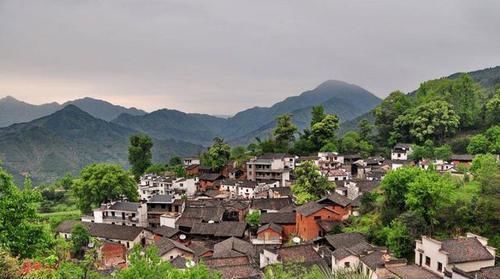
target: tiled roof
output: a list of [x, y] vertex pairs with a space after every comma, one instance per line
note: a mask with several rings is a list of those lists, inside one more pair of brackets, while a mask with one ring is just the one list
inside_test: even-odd
[[320, 255], [314, 250], [312, 244], [304, 244], [300, 245], [295, 245], [284, 247], [279, 248], [277, 251], [279, 258], [283, 263], [290, 262], [308, 262], [321, 261], [322, 259]]
[[199, 175], [199, 180], [214, 181], [223, 178], [223, 176], [218, 173], [203, 173]]
[[187, 218], [197, 218], [202, 220], [206, 222], [211, 221], [217, 221], [215, 222], [222, 220], [222, 219], [224, 212], [224, 208], [220, 207], [186, 207], [183, 213], [182, 212], [182, 217]]
[[374, 270], [378, 267], [382, 267], [385, 264], [384, 255], [387, 254], [382, 251], [376, 251], [367, 255], [360, 257], [360, 260], [372, 270]]
[[123, 211], [136, 212], [140, 205], [140, 203], [129, 202], [125, 201], [118, 201], [111, 205], [109, 208], [111, 210]]
[[186, 262], [187, 263], [185, 258], [179, 255], [178, 256], [171, 260], [170, 261], [173, 267], [180, 269], [184, 269], [187, 268]]
[[214, 250], [208, 248], [204, 242], [198, 241], [194, 241], [192, 240], [189, 246], [189, 248], [191, 248], [193, 250], [196, 257], [200, 257], [205, 254]]
[[80, 224], [83, 222], [71, 220], [67, 220], [62, 222], [56, 227], [55, 231], [61, 233], [71, 233], [71, 232], [73, 228], [76, 224]]
[[365, 236], [360, 233], [338, 233], [340, 234], [326, 235], [325, 238], [327, 241], [332, 247], [336, 249], [343, 248], [349, 248], [354, 246], [360, 243], [367, 243]]
[[173, 197], [167, 194], [163, 195], [156, 195], [152, 196], [150, 200], [146, 203], [172, 203], [173, 201]]
[[99, 223], [80, 222], [68, 221], [63, 221], [56, 229], [57, 232], [70, 233], [72, 229], [75, 224], [79, 223], [86, 227], [89, 232], [90, 236], [107, 239], [125, 240], [130, 241], [135, 240], [140, 233], [144, 230], [144, 228], [129, 226], [116, 225]]
[[292, 200], [289, 198], [272, 198], [268, 199], [253, 199], [251, 208], [255, 209], [268, 210], [279, 210], [283, 208], [292, 204]]
[[353, 254], [347, 249], [345, 248], [340, 248], [335, 250], [332, 253], [332, 257], [334, 257], [336, 261], [341, 260]]
[[380, 185], [380, 181], [370, 180], [352, 180], [352, 182], [354, 182], [359, 189], [359, 191], [364, 193], [366, 192], [370, 192], [376, 188]]
[[291, 155], [284, 153], [267, 153], [257, 157], [259, 158], [257, 159], [282, 159], [286, 157], [293, 157], [293, 155]]
[[222, 279], [258, 279], [262, 278], [262, 273], [260, 270], [249, 264], [245, 265], [238, 265], [219, 267], [215, 268], [216, 270], [217, 271], [221, 273], [222, 277]]
[[194, 223], [190, 233], [198, 235], [211, 235], [217, 237], [229, 237], [234, 236], [239, 237], [243, 237], [247, 225], [246, 222], [223, 222], [219, 223]]
[[412, 144], [406, 143], [397, 143], [394, 147], [394, 149], [407, 149], [411, 148]]
[[458, 274], [466, 278], [471, 279], [496, 279], [500, 278], [500, 266], [491, 266], [493, 267], [489, 267], [481, 268], [480, 270], [468, 272], [462, 270], [456, 267], [452, 268], [453, 272]]
[[419, 266], [415, 265], [404, 265], [400, 266], [387, 266], [386, 268], [391, 272], [398, 276], [398, 278], [413, 279], [437, 279], [441, 278], [441, 277]]
[[168, 252], [175, 248], [179, 249], [186, 252], [190, 253], [194, 255], [194, 251], [183, 244], [177, 241], [172, 240], [164, 237], [160, 239], [155, 241], [155, 246], [157, 246], [159, 251], [159, 255], [163, 255]]
[[276, 187], [269, 189], [275, 192], [277, 192], [282, 196], [291, 196], [292, 194], [291, 187]]
[[296, 212], [302, 215], [307, 216], [308, 216], [320, 210], [326, 206], [324, 204], [320, 204], [314, 201], [311, 201], [301, 206], [297, 207]]
[[317, 220], [317, 222], [316, 222], [320, 228], [326, 232], [330, 232], [336, 227], [341, 225], [342, 223], [341, 221], [329, 220]]
[[333, 202], [333, 203], [341, 206], [344, 207], [348, 206], [352, 201], [350, 199], [335, 192], [333, 192], [333, 193], [326, 197], [319, 200], [318, 203], [325, 204], [329, 202]]
[[253, 245], [246, 241], [233, 237], [227, 239], [214, 245], [214, 251], [213, 258], [220, 258], [233, 257], [243, 255], [247, 255], [251, 257], [255, 256], [256, 251]]
[[260, 219], [260, 223], [263, 224], [271, 223], [280, 224], [295, 224], [296, 222], [296, 213], [294, 212], [278, 212], [276, 213], [262, 213]]
[[150, 228], [150, 230], [155, 234], [164, 237], [170, 238], [179, 233], [179, 229], [163, 226], [160, 227], [156, 228]]
[[258, 234], [268, 229], [271, 229], [276, 232], [280, 234], [281, 234], [283, 230], [282, 226], [273, 223], [269, 223], [265, 225], [259, 227], [257, 233]]
[[460, 263], [476, 261], [489, 260], [494, 259], [494, 256], [488, 252], [488, 250], [474, 237], [467, 238], [463, 238], [447, 240], [443, 241], [440, 249], [448, 253], [448, 263]]

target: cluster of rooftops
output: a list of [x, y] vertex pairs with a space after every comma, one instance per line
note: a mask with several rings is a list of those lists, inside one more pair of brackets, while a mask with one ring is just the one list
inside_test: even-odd
[[[221, 172], [214, 173], [200, 166], [197, 158], [185, 158], [184, 163], [189, 176], [185, 178], [148, 174], [141, 177], [138, 189], [141, 198], [141, 202], [113, 201], [96, 208], [91, 216], [82, 216], [81, 222], [67, 221], [60, 224], [57, 229], [58, 234], [66, 239], [71, 238], [71, 232], [76, 222], [84, 225], [92, 236], [103, 241], [101, 252], [103, 269], [121, 268], [127, 265], [127, 256], [130, 249], [136, 245], [157, 247], [162, 259], [169, 261], [177, 268], [184, 269], [201, 261], [210, 268], [221, 272], [224, 278], [262, 278], [265, 266], [280, 263], [294, 263], [307, 266], [318, 265], [333, 271], [339, 268], [359, 268], [372, 278], [475, 278], [476, 274], [499, 273], [498, 269], [494, 267], [494, 250], [486, 245], [483, 238], [470, 235], [464, 238], [444, 241], [438, 249], [427, 244], [439, 242], [427, 237], [416, 241], [415, 263], [410, 264], [404, 259], [395, 259], [386, 248], [373, 246], [359, 233], [332, 234], [350, 215], [359, 215], [360, 199], [364, 193], [376, 191], [380, 181], [396, 160], [386, 160], [380, 156], [363, 159], [356, 155], [341, 155], [331, 152], [321, 152], [317, 156], [301, 157], [284, 154], [269, 154], [251, 159], [244, 167], [230, 163]], [[294, 183], [293, 170], [306, 160], [313, 161], [319, 168], [321, 173], [337, 185], [336, 189], [320, 199], [297, 206], [290, 187]], [[409, 152], [409, 146], [395, 146], [391, 155], [402, 157], [398, 152]], [[248, 215], [260, 214], [258, 224], [247, 223]], [[468, 265], [457, 264], [457, 257]], [[439, 260], [440, 267], [432, 263]]]

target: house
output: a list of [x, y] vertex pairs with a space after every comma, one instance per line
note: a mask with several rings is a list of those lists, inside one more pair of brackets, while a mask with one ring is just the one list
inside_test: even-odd
[[190, 165], [185, 167], [186, 175], [190, 177], [197, 176], [199, 175], [200, 171], [200, 165]]
[[217, 173], [201, 173], [199, 177], [199, 181], [198, 188], [199, 191], [206, 191], [212, 189], [214, 189], [214, 183], [218, 180], [220, 180], [224, 178], [221, 174]]
[[485, 279], [500, 278], [500, 266], [491, 266], [493, 267], [488, 267], [482, 268], [476, 271], [467, 272], [462, 270], [462, 269], [456, 267], [452, 269], [452, 279]]
[[404, 160], [404, 161], [409, 159], [409, 157], [412, 153], [413, 152], [412, 145], [407, 143], [397, 143], [393, 148], [391, 154], [391, 160]]
[[171, 188], [168, 190], [172, 190], [174, 191], [169, 193], [172, 194], [177, 195], [175, 196], [179, 198], [184, 195], [185, 195], [189, 197], [193, 196], [196, 194], [198, 182], [198, 178], [194, 177], [196, 178], [179, 178], [172, 181]]
[[199, 261], [199, 260], [207, 257], [211, 257], [213, 254], [213, 250], [214, 249], [208, 248], [213, 246], [203, 241], [191, 240], [189, 243], [188, 247], [194, 251], [195, 259], [195, 261]]
[[93, 216], [83, 216], [82, 219], [83, 222], [89, 222], [111, 224], [123, 225], [132, 226], [147, 227], [147, 208], [145, 204], [125, 201], [118, 201], [109, 203], [103, 204], [98, 208], [93, 211]]
[[196, 157], [185, 157], [187, 158], [183, 158], [183, 163], [184, 167], [186, 167], [194, 165], [200, 165], [200, 159]]
[[427, 236], [422, 236], [421, 240], [416, 240], [415, 257], [415, 264], [428, 270], [445, 278], [452, 278], [453, 269], [462, 271], [466, 273], [478, 271], [484, 268], [493, 267], [495, 264], [495, 257], [496, 249], [487, 245], [488, 239], [469, 233], [464, 237], [439, 241]]
[[458, 164], [470, 165], [472, 162], [474, 158], [474, 155], [466, 154], [453, 154], [451, 157], [451, 161], [455, 167], [459, 165]]
[[171, 188], [172, 182], [175, 178], [171, 177], [162, 176], [153, 174], [146, 174], [141, 176], [138, 188], [139, 195], [141, 200], [145, 201], [149, 200], [153, 196], [158, 195], [162, 195], [166, 194], [166, 189]]
[[110, 242], [104, 242], [99, 248], [101, 259], [102, 264], [104, 267], [111, 268], [125, 265], [127, 261], [127, 251], [126, 247], [122, 244]]
[[449, 163], [443, 160], [422, 160], [418, 162], [418, 166], [423, 169], [426, 170], [430, 167], [432, 166], [436, 171], [440, 172], [444, 172], [453, 171], [455, 165], [451, 163]]
[[441, 277], [419, 266], [415, 265], [400, 265], [396, 266], [389, 266], [385, 268], [390, 272], [390, 276], [393, 278], [406, 279], [440, 279]]
[[176, 219], [178, 214], [182, 212], [183, 208], [183, 204], [181, 200], [177, 200], [169, 194], [163, 195], [156, 195], [150, 198], [147, 202], [147, 210], [148, 222], [149, 226], [155, 228], [161, 225], [161, 217], [163, 214], [165, 219], [169, 214], [172, 218]]
[[359, 261], [359, 270], [368, 276], [372, 279], [390, 278], [394, 278], [391, 274], [391, 272], [387, 269], [391, 268], [396, 267], [406, 266], [408, 260], [404, 259], [399, 259], [395, 258], [391, 255], [385, 250], [381, 249], [370, 253], [365, 255], [360, 256]]
[[274, 187], [268, 189], [268, 197], [271, 198], [292, 198], [293, 196], [292, 192], [291, 187]]
[[[249, 199], [254, 198], [255, 194], [258, 189], [259, 183], [255, 181], [243, 180], [227, 179], [217, 181], [216, 186], [218, 186], [220, 191], [224, 191], [228, 193], [230, 197], [235, 198], [240, 197], [238, 198], [242, 198]], [[262, 188], [265, 184], [260, 184]]]
[[242, 255], [238, 256], [218, 257], [209, 257], [203, 259], [204, 263], [207, 267], [216, 271], [220, 273], [223, 279], [259, 279], [263, 278], [263, 274], [259, 269], [255, 267], [252, 259], [246, 255]]
[[211, 238], [209, 239], [219, 238], [236, 237], [243, 238], [247, 227], [247, 222], [221, 222], [219, 223], [195, 223], [194, 222], [189, 234], [194, 237]]
[[231, 160], [223, 167], [221, 174], [225, 177], [232, 179], [246, 180], [246, 166], [242, 166], [238, 165], [238, 162]]
[[159, 255], [163, 260], [168, 261], [172, 260], [177, 257], [182, 257], [189, 260], [194, 258], [194, 251], [183, 244], [177, 241], [166, 238], [163, 237], [155, 241], [154, 244], [158, 249]]
[[329, 196], [318, 201], [309, 202], [297, 208], [296, 221], [296, 233], [302, 240], [307, 241], [313, 240], [324, 235], [326, 233], [319, 224], [320, 221], [341, 221], [346, 219], [350, 214], [350, 200], [336, 193], [334, 193]]
[[264, 154], [264, 155], [250, 159], [246, 164], [247, 168], [247, 179], [253, 181], [257, 181], [270, 180], [279, 181], [282, 187], [289, 184], [290, 178], [290, 171], [295, 168], [296, 157], [291, 155], [283, 154]]
[[260, 217], [260, 224], [263, 225], [270, 224], [274, 224], [279, 225], [282, 229], [282, 233], [281, 235], [283, 240], [287, 240], [290, 239], [290, 236], [295, 234], [296, 224], [296, 212], [276, 212], [274, 213], [262, 213]]
[[217, 243], [214, 245], [213, 254], [212, 258], [225, 258], [232, 257], [247, 256], [251, 258], [256, 257], [256, 250], [254, 246], [250, 243], [241, 239], [234, 237], [230, 237], [225, 240]]
[[267, 224], [260, 226], [257, 231], [257, 237], [251, 239], [252, 244], [257, 245], [281, 245], [283, 237], [282, 238], [283, 231], [283, 227], [280, 225], [272, 223], [267, 223]]
[[359, 266], [360, 262], [360, 256], [365, 255], [376, 250], [376, 247], [368, 243], [364, 235], [357, 233], [338, 233], [340, 234], [327, 235], [325, 236], [326, 246], [331, 252], [331, 266], [333, 271], [342, 268], [349, 268]]
[[161, 227], [154, 228], [150, 228], [150, 229], [154, 236], [154, 240], [157, 240], [161, 238], [177, 239], [177, 238], [180, 233], [181, 232], [177, 229], [169, 227], [163, 226], [159, 226]]
[[306, 266], [317, 265], [323, 268], [327, 267], [326, 263], [317, 252], [314, 248], [312, 244], [302, 244], [298, 245], [285, 246], [277, 249], [264, 248], [260, 253], [260, 262], [259, 264], [261, 269], [269, 265], [276, 264], [284, 264], [291, 263], [304, 265]]
[[112, 242], [122, 244], [128, 249], [130, 249], [136, 245], [141, 245], [143, 246], [153, 241], [153, 234], [148, 230], [144, 228], [138, 227], [98, 223], [94, 223], [71, 221], [64, 221], [55, 228], [60, 237], [63, 237], [70, 240], [73, 227], [77, 224], [83, 225], [88, 231], [91, 236], [103, 241]]
[[266, 199], [254, 199], [251, 204], [250, 211], [260, 211], [261, 213], [266, 212], [277, 212], [280, 210], [293, 204], [292, 200], [289, 198], [270, 198]]
[[327, 170], [321, 170], [321, 173], [330, 181], [346, 181], [350, 179], [352, 175], [345, 170], [343, 169], [329, 169]]

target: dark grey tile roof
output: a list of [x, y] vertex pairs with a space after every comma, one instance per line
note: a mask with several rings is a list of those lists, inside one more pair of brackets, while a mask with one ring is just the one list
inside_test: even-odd
[[443, 241], [440, 249], [448, 253], [448, 263], [460, 263], [476, 261], [489, 260], [494, 259], [494, 256], [490, 254], [486, 248], [474, 237], [467, 238], [463, 238], [447, 240]]
[[362, 262], [366, 265], [372, 270], [374, 270], [378, 267], [380, 267], [384, 266], [385, 262], [384, 255], [387, 254], [381, 251], [376, 251], [367, 255], [360, 257], [360, 261]]
[[295, 224], [296, 222], [296, 213], [294, 212], [277, 212], [275, 213], [262, 213], [260, 219], [260, 223], [263, 224], [271, 223], [280, 224]]
[[276, 232], [280, 234], [281, 234], [283, 230], [282, 226], [273, 223], [269, 223], [259, 227], [257, 233], [260, 233], [268, 229], [271, 229]]
[[123, 201], [118, 201], [111, 205], [109, 208], [111, 210], [123, 211], [136, 212], [140, 205], [140, 203], [131, 202]]
[[222, 222], [220, 223], [194, 223], [191, 229], [190, 234], [199, 235], [203, 235], [219, 237], [229, 237], [233, 236], [238, 237], [243, 237], [247, 226], [246, 222]]
[[302, 215], [307, 216], [308, 216], [320, 210], [326, 206], [324, 204], [320, 204], [314, 201], [311, 201], [301, 206], [297, 207], [296, 212]]
[[267, 153], [257, 157], [259, 158], [257, 159], [282, 159], [286, 157], [293, 157], [293, 155], [291, 155], [284, 153]]
[[222, 220], [223, 215], [225, 210], [221, 207], [217, 207], [186, 207], [182, 215], [183, 218], [197, 218], [201, 220], [206, 222], [210, 221], [214, 221], [216, 222]]
[[293, 204], [292, 200], [289, 198], [271, 198], [267, 199], [253, 199], [251, 208], [255, 209], [266, 210], [279, 210], [292, 204]]
[[184, 269], [187, 268], [186, 261], [186, 259], [184, 257], [178, 256], [171, 260], [170, 259], [170, 263], [171, 263], [173, 267], [180, 269]]
[[365, 236], [363, 234], [354, 232], [355, 233], [343, 233], [328, 235], [325, 236], [326, 241], [334, 248], [336, 249], [343, 248], [349, 248], [361, 243], [367, 243]]
[[441, 277], [427, 270], [426, 269], [416, 265], [403, 265], [401, 266], [388, 266], [386, 267], [389, 271], [398, 276], [398, 278], [413, 279], [437, 279], [441, 278]]
[[352, 182], [354, 182], [361, 192], [365, 193], [366, 192], [370, 192], [376, 188], [380, 185], [380, 181], [370, 180], [352, 180]]
[[199, 257], [205, 254], [205, 253], [213, 251], [212, 249], [206, 246], [207, 244], [203, 242], [199, 241], [191, 241], [189, 248], [191, 248], [194, 252], [196, 257]]
[[217, 173], [203, 173], [199, 175], [199, 180], [214, 181], [220, 179], [224, 178], [223, 177], [221, 174]]
[[314, 262], [322, 260], [321, 256], [315, 251], [312, 244], [303, 244], [299, 245], [295, 245], [278, 248], [277, 253], [279, 258], [283, 263], [292, 262]]
[[167, 194], [163, 195], [158, 195], [152, 196], [150, 200], [146, 203], [172, 203], [173, 201], [173, 197]]
[[175, 248], [179, 249], [186, 252], [190, 253], [194, 255], [194, 251], [183, 244], [177, 241], [172, 240], [168, 238], [163, 237], [155, 241], [154, 245], [158, 248], [160, 256], [163, 255], [168, 252]]
[[270, 189], [273, 190], [271, 191], [277, 192], [282, 196], [292, 196], [292, 194], [291, 187], [275, 187]]
[[150, 228], [150, 230], [155, 234], [164, 237], [170, 238], [174, 236], [179, 233], [179, 230], [175, 228], [165, 227], [167, 226], [160, 226], [162, 227], [154, 228]]
[[89, 232], [91, 236], [101, 238], [109, 239], [124, 240], [131, 241], [136, 239], [137, 237], [144, 229], [139, 227], [117, 225], [97, 223], [82, 222], [72, 221], [63, 221], [56, 229], [57, 232], [67, 233], [71, 233], [72, 229], [74, 225], [79, 223], [86, 227]]
[[341, 260], [353, 254], [347, 249], [345, 248], [340, 248], [335, 250], [332, 252], [332, 256], [336, 259], [334, 260]]
[[500, 266], [493, 266], [491, 267], [486, 267], [476, 271], [467, 272], [456, 267], [452, 268], [453, 272], [463, 276], [464, 277], [470, 279], [496, 279], [500, 278]]
[[408, 149], [412, 147], [412, 144], [406, 143], [397, 143], [394, 147], [394, 149]]
[[227, 239], [214, 245], [214, 251], [213, 258], [222, 258], [239, 256], [243, 255], [247, 255], [251, 257], [254, 257], [256, 253], [256, 249], [252, 244], [248, 242], [235, 237], [231, 237]]
[[333, 193], [326, 197], [319, 200], [318, 203], [325, 204], [333, 203], [341, 206], [344, 207], [348, 206], [352, 201], [352, 200], [335, 192], [333, 192]]

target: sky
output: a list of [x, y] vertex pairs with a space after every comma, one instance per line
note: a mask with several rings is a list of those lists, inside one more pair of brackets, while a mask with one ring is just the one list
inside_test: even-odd
[[278, 0], [202, 0], [198, 1], [184, 0], [0, 0], [0, 97], [8, 95], [30, 103], [62, 102], [87, 96], [105, 100], [128, 107], [134, 106], [149, 111], [163, 108], [220, 115], [228, 115], [253, 106], [266, 106], [315, 87], [329, 79], [341, 80], [361, 86], [381, 98], [395, 90], [410, 91], [417, 88], [420, 82], [458, 72], [474, 70], [500, 65], [500, 0], [471, 1], [467, 0], [418, 0], [358, 1], [314, 0], [310, 1]]

